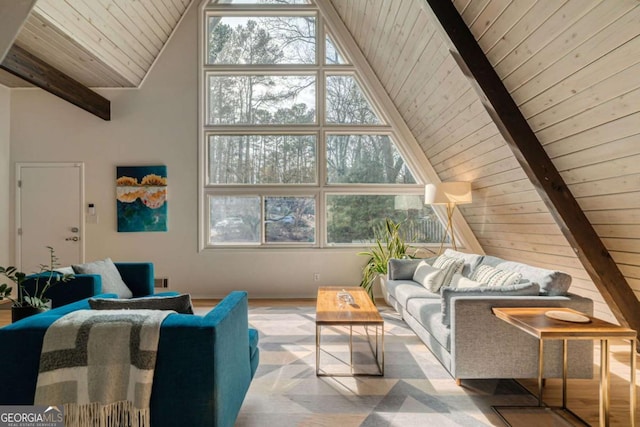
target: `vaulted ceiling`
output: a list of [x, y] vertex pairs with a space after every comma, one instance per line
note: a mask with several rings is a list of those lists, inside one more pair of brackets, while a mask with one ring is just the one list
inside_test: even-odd
[[[600, 1], [587, 0], [453, 0], [454, 5], [573, 196], [624, 277], [621, 284], [640, 296], [640, 3], [635, 0]], [[587, 270], [485, 108], [481, 99], [459, 67], [429, 10], [426, 0], [330, 0], [441, 180], [473, 181], [474, 201], [460, 210], [487, 254], [568, 272], [573, 276], [572, 291], [596, 300], [596, 316], [610, 320], [615, 320]], [[88, 87], [139, 87], [192, 0], [38, 0], [14, 42]], [[0, 84], [11, 87], [27, 86], [26, 82], [0, 71]]]
[[[139, 87], [192, 0], [38, 0], [15, 40], [15, 44], [88, 87]], [[10, 87], [30, 86], [27, 82], [1, 70], [0, 84]]]
[[[636, 295], [640, 295], [640, 162], [640, 74], [638, 70], [640, 59], [640, 3], [632, 0], [615, 2], [577, 1], [464, 0], [453, 3], [588, 218]], [[473, 182], [474, 204], [462, 206], [462, 212], [485, 251], [489, 254], [569, 272], [573, 277], [572, 291], [595, 299], [597, 316], [614, 319], [584, 267], [483, 105], [480, 98], [460, 69], [426, 7], [426, 1], [334, 1], [333, 3], [441, 179], [445, 181], [464, 180]]]

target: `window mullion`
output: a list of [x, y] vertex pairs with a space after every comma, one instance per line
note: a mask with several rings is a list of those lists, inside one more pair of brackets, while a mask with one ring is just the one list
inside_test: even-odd
[[216, 15], [220, 14], [229, 15], [241, 15], [239, 16], [254, 15], [259, 16], [270, 15], [277, 16], [283, 14], [297, 16], [308, 16], [318, 10], [314, 4], [282, 5], [275, 6], [271, 4], [238, 4], [218, 3], [205, 6], [205, 10], [208, 11], [207, 15]]
[[253, 75], [257, 74], [276, 75], [308, 75], [313, 74], [317, 71], [318, 66], [314, 64], [245, 64], [241, 65], [233, 64], [205, 64], [203, 66], [207, 74], [216, 75]]
[[393, 128], [389, 126], [381, 125], [353, 125], [324, 125], [323, 129], [326, 133], [338, 135], [364, 134], [377, 135], [393, 135]]
[[320, 192], [317, 196], [317, 209], [316, 228], [318, 243], [321, 247], [325, 247], [327, 243], [326, 226], [326, 205], [324, 195], [324, 188], [326, 184], [326, 147], [324, 127], [326, 123], [325, 115], [326, 109], [325, 103], [326, 99], [325, 58], [325, 29], [324, 18], [318, 13], [317, 24], [317, 35], [318, 35], [316, 52], [318, 52], [317, 96], [316, 103], [318, 123], [320, 124], [320, 128], [318, 137], [317, 160], [318, 168], [317, 173]]
[[308, 135], [317, 133], [321, 129], [319, 125], [315, 124], [303, 125], [305, 124], [288, 126], [280, 125], [251, 125], [244, 124], [240, 125], [207, 125], [202, 127], [207, 134], [212, 134], [243, 135], [263, 135], [278, 134], [301, 135]]

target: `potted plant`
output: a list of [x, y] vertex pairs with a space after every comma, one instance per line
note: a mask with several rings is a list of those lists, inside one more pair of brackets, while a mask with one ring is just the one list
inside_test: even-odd
[[404, 241], [399, 231], [401, 223], [395, 223], [390, 219], [386, 217], [384, 225], [374, 228], [374, 234], [376, 243], [374, 247], [367, 251], [361, 252], [357, 255], [369, 256], [369, 260], [363, 269], [363, 274], [360, 286], [366, 290], [372, 301], [374, 301], [374, 285], [379, 277], [387, 274], [388, 261], [393, 258], [403, 258], [409, 255], [407, 253], [409, 246]]
[[430, 249], [422, 247], [417, 248], [406, 244], [399, 230], [403, 223], [396, 223], [392, 220], [386, 217], [384, 225], [374, 228], [374, 233], [376, 245], [369, 250], [358, 254], [368, 256], [369, 260], [363, 269], [363, 277], [360, 286], [366, 290], [373, 302], [374, 300], [374, 286], [378, 278], [385, 276], [388, 272], [388, 263], [390, 259], [415, 258], [421, 258], [418, 254], [422, 251], [426, 252], [429, 257], [437, 254]]
[[50, 255], [49, 265], [41, 264], [39, 273], [34, 276], [35, 285], [30, 293], [23, 284], [28, 276], [13, 266], [5, 267], [0, 267], [0, 274], [14, 283], [17, 288], [17, 295], [15, 298], [11, 296], [13, 287], [6, 283], [0, 284], [0, 300], [7, 299], [12, 302], [12, 322], [48, 310], [51, 306], [50, 301], [45, 295], [46, 291], [54, 284], [58, 282], [66, 282], [75, 277], [71, 274], [60, 274], [54, 271], [54, 267], [59, 267], [58, 260], [52, 247], [48, 247]]

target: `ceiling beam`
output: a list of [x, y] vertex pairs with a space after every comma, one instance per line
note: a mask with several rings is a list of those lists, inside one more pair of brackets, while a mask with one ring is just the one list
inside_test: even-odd
[[449, 45], [451, 53], [463, 72], [468, 78], [494, 122], [570, 244], [614, 315], [621, 324], [640, 332], [640, 303], [624, 277], [567, 186], [538, 139], [453, 4], [451, 0], [423, 0], [424, 9], [434, 18], [433, 22], [441, 27], [443, 39]]
[[14, 44], [0, 65], [1, 68], [93, 114], [107, 121], [110, 121], [110, 101], [23, 49]]

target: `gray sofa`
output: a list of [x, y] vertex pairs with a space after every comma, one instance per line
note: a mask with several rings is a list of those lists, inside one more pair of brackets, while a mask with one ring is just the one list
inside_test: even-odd
[[[419, 263], [425, 261], [430, 264], [436, 259], [393, 259], [389, 261], [388, 276], [382, 283], [382, 290], [386, 302], [396, 310], [456, 380], [482, 378], [536, 378], [538, 374], [538, 340], [492, 315], [492, 307], [569, 307], [589, 315], [593, 315], [593, 301], [567, 292], [572, 278], [565, 273], [542, 269], [489, 256], [466, 254], [448, 249], [443, 255], [465, 260], [461, 276], [469, 278], [477, 267], [484, 264], [504, 270], [521, 272], [523, 278], [515, 285], [502, 288], [485, 287], [456, 289], [445, 287], [435, 294], [413, 280], [413, 275]], [[572, 340], [568, 345], [568, 376], [574, 378], [591, 378], [593, 374], [593, 342]], [[562, 377], [562, 341], [545, 341], [544, 378]]]

